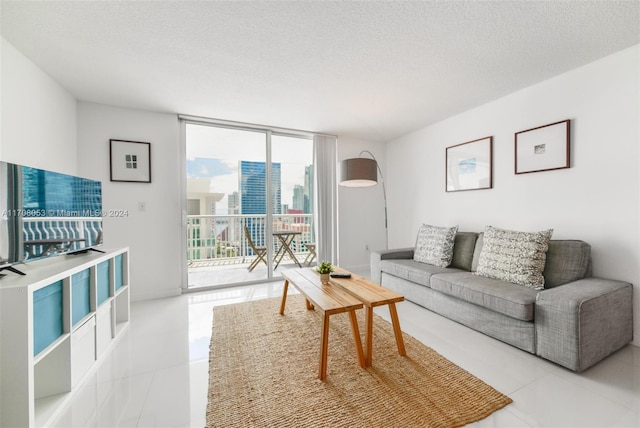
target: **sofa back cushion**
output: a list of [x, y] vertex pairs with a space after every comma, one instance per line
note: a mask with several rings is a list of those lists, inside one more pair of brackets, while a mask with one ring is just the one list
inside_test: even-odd
[[475, 232], [457, 232], [455, 236], [452, 261], [450, 267], [455, 268], [462, 269], [466, 271], [471, 271], [475, 247], [476, 247], [476, 242], [479, 234]]
[[[581, 240], [550, 240], [548, 246], [546, 257], [545, 267], [543, 273], [545, 280], [545, 288], [551, 288], [584, 278], [592, 275], [591, 245]], [[471, 268], [471, 272], [476, 272], [481, 251], [483, 246], [483, 233], [479, 233], [476, 242]]]
[[420, 262], [442, 267], [446, 267], [450, 265], [452, 260], [455, 237], [458, 226], [450, 227], [440, 227], [424, 224], [419, 229], [414, 252], [414, 260]]
[[591, 248], [589, 244], [583, 241], [577, 240], [551, 240], [548, 247], [545, 266], [543, 274], [545, 278], [545, 288], [551, 288], [577, 280], [586, 277], [591, 276]]
[[545, 280], [543, 273], [546, 261], [546, 253], [548, 249], [548, 243], [552, 234], [552, 229], [532, 233], [502, 229], [487, 225], [483, 239], [483, 247], [480, 254], [480, 258], [476, 274], [487, 277], [514, 283], [540, 290], [544, 288]]
[[474, 250], [471, 268], [471, 272], [475, 272], [477, 271], [478, 263], [479, 265], [480, 254], [482, 250], [484, 239], [484, 233], [482, 232], [477, 235], [478, 236]]

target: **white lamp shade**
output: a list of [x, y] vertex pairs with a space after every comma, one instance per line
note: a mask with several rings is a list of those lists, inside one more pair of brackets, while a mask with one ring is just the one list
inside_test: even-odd
[[377, 163], [374, 159], [360, 158], [352, 158], [340, 161], [340, 186], [349, 187], [365, 187], [372, 186], [377, 184]]

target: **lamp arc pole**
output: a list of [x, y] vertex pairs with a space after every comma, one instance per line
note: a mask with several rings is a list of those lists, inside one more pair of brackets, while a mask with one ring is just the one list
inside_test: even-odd
[[388, 223], [387, 202], [387, 198], [385, 182], [379, 163], [375, 157], [371, 152], [367, 150], [360, 151], [359, 157], [362, 157], [363, 154], [368, 154], [376, 163], [377, 169], [380, 176], [383, 192], [384, 205], [385, 225], [385, 249], [389, 249], [388, 242]]

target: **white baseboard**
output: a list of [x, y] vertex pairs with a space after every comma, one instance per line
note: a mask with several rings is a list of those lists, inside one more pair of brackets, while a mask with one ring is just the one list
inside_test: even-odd
[[182, 293], [182, 288], [176, 288], [174, 289], [163, 290], [148, 292], [132, 292], [131, 297], [132, 302], [149, 300], [163, 298], [180, 296]]
[[369, 264], [365, 264], [367, 265], [351, 266], [340, 266], [347, 270], [355, 274], [357, 274], [365, 277], [368, 278], [370, 277], [370, 268]]

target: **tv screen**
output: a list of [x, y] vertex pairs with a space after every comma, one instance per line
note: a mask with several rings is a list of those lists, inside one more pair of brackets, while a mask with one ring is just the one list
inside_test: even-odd
[[0, 266], [30, 261], [52, 256], [87, 250], [102, 243], [102, 189], [100, 181], [4, 162], [0, 162], [0, 207], [2, 211], [0, 220]]
[[3, 162], [0, 162], [0, 269], [13, 264], [21, 260], [21, 227], [14, 214], [18, 205], [15, 189], [17, 185], [17, 169], [16, 165]]

